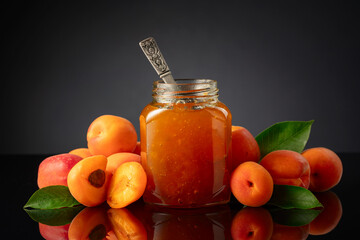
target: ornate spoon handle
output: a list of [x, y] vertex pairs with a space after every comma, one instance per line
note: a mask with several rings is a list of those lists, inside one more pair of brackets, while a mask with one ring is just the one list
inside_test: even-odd
[[166, 62], [154, 38], [150, 37], [141, 41], [139, 44], [144, 53], [157, 73], [160, 77], [160, 78], [164, 80], [165, 83], [176, 83]]

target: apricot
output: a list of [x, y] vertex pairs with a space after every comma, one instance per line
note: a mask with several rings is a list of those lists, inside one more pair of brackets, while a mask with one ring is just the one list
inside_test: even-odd
[[141, 145], [139, 141], [138, 141], [136, 145], [136, 147], [133, 152], [135, 154], [141, 155]]
[[271, 176], [267, 170], [259, 164], [254, 162], [249, 161], [241, 164], [234, 170], [231, 176], [230, 182], [230, 186], [233, 194], [238, 201], [243, 204], [249, 206], [256, 207], [261, 206], [268, 202], [272, 196], [273, 190], [273, 181]]
[[73, 240], [104, 239], [109, 231], [111, 231], [110, 223], [109, 223], [106, 212], [106, 208], [102, 206], [98, 207], [86, 208], [81, 211], [72, 221], [70, 224], [68, 234], [69, 240]]
[[319, 192], [326, 191], [337, 185], [340, 181], [342, 176], [343, 170], [342, 162], [336, 153], [335, 153], [329, 149], [321, 147], [313, 148], [303, 151], [302, 156], [309, 162], [311, 171], [310, 180], [310, 184], [309, 189], [312, 191]]
[[76, 148], [78, 149], [74, 149], [68, 153], [73, 154], [81, 157], [84, 158], [92, 156], [92, 155], [89, 150], [88, 148]]
[[124, 209], [109, 209], [107, 213], [114, 233], [118, 240], [119, 239], [127, 239], [146, 240], [147, 238], [147, 232], [145, 228], [141, 222], [133, 215], [131, 213], [128, 209], [122, 208]]
[[247, 239], [258, 240], [256, 239], [262, 240], [266, 240], [271, 238], [273, 230], [273, 222], [272, 218], [270, 214], [266, 209], [262, 208], [257, 208], [247, 207], [242, 209], [237, 213], [233, 219], [231, 227], [231, 235], [234, 240], [243, 240]]
[[299, 226], [289, 226], [281, 225], [276, 223], [274, 224], [273, 233], [271, 239], [272, 240], [306, 240], [309, 234], [309, 225]]
[[92, 155], [100, 155], [109, 156], [115, 153], [122, 152], [132, 152], [135, 150], [137, 142], [137, 134], [135, 128], [131, 122], [124, 118], [112, 115], [102, 115], [94, 120], [91, 124], [88, 129], [87, 135], [88, 149]]
[[291, 185], [298, 186], [308, 189], [310, 182], [310, 166], [307, 160], [299, 153], [293, 151], [287, 150], [278, 150], [269, 153], [262, 159], [260, 163], [271, 175], [275, 184], [282, 185]]
[[109, 175], [106, 171], [107, 157], [100, 155], [96, 155], [84, 159], [77, 163], [69, 172], [67, 181], [70, 192], [75, 199], [80, 203], [84, 205], [89, 207], [96, 206], [104, 202], [106, 199], [107, 182], [108, 182]]
[[147, 179], [146, 174], [140, 163], [136, 162], [127, 162], [122, 164], [117, 168], [112, 177], [110, 183], [108, 190], [107, 197], [107, 202], [111, 208], [123, 208], [136, 201], [142, 196], [145, 190]]
[[106, 168], [106, 171], [111, 173], [112, 175], [118, 167], [122, 164], [126, 162], [136, 162], [141, 163], [141, 156], [133, 153], [116, 153], [111, 155], [106, 159], [108, 160]]
[[257, 142], [253, 136], [246, 128], [239, 126], [232, 126], [232, 142], [231, 147], [229, 151], [229, 159], [231, 167], [231, 170], [233, 170], [239, 165], [244, 162], [248, 161], [252, 161], [257, 162], [260, 160], [260, 150]]
[[342, 214], [342, 205], [340, 200], [336, 194], [330, 191], [327, 192], [315, 193], [315, 195], [322, 204], [324, 208], [320, 214], [310, 223], [310, 235], [321, 235], [326, 234], [332, 231], [338, 224], [341, 218]]
[[70, 223], [62, 226], [51, 226], [40, 223], [39, 224], [39, 231], [42, 237], [47, 240], [68, 240], [68, 231]]
[[40, 188], [53, 185], [62, 185], [67, 186], [67, 180], [68, 174], [72, 167], [79, 162], [82, 158], [76, 155], [70, 154], [60, 154], [58, 155], [50, 156], [42, 161], [39, 166], [38, 171], [38, 176], [37, 181], [39, 189]]

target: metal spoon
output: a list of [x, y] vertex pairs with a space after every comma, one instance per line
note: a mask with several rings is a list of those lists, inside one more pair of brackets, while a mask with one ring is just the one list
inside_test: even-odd
[[166, 62], [154, 38], [150, 37], [139, 42], [139, 44], [144, 53], [157, 73], [164, 82], [168, 84], [176, 84], [176, 83]]

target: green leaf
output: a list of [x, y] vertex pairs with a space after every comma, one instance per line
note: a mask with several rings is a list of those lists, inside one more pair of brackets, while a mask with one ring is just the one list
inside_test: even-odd
[[258, 143], [260, 150], [262, 158], [267, 154], [273, 151], [278, 150], [290, 150], [294, 151], [299, 152], [303, 151], [309, 137], [310, 133], [311, 127], [314, 121], [312, 120], [310, 121], [290, 121], [280, 122], [273, 125], [266, 129], [262, 132], [255, 138]]
[[25, 210], [32, 219], [37, 222], [52, 226], [60, 226], [64, 225], [69, 224], [72, 220], [85, 206], [81, 205], [77, 205], [79, 206], [61, 208], [57, 209], [25, 209]]
[[273, 194], [268, 204], [276, 206], [285, 209], [290, 209], [294, 208], [301, 209], [310, 209], [319, 207], [323, 207], [322, 205], [314, 195], [312, 192], [304, 188], [296, 186], [284, 185], [274, 185]]
[[274, 221], [275, 222], [282, 225], [291, 226], [302, 226], [310, 223], [311, 222], [320, 214], [321, 210], [315, 209], [285, 209], [277, 208], [278, 207], [269, 209], [271, 214]]
[[66, 207], [72, 207], [80, 204], [71, 194], [68, 187], [60, 185], [56, 185], [54, 186], [50, 186], [39, 189], [33, 194], [23, 208], [44, 209], [56, 209]]

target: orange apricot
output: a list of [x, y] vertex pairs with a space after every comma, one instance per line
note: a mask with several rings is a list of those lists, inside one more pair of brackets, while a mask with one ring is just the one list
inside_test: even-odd
[[92, 156], [92, 155], [89, 150], [88, 148], [76, 148], [69, 152], [71, 154], [73, 154], [81, 157], [84, 158]]
[[299, 226], [288, 226], [282, 225], [275, 223], [274, 225], [273, 232], [271, 240], [306, 240], [309, 234], [309, 225]]
[[342, 176], [343, 170], [342, 162], [336, 153], [335, 153], [329, 149], [321, 147], [313, 148], [303, 151], [302, 156], [309, 162], [311, 171], [310, 180], [310, 184], [309, 189], [312, 191], [319, 192], [326, 191], [337, 185], [340, 181]]
[[96, 155], [84, 159], [77, 163], [69, 172], [67, 181], [70, 192], [75, 199], [80, 203], [84, 205], [89, 207], [96, 206], [104, 202], [106, 199], [107, 182], [108, 182], [109, 175], [106, 171], [107, 157], [100, 155]]
[[267, 209], [261, 208], [257, 208], [247, 207], [242, 209], [237, 213], [233, 219], [231, 227], [231, 235], [234, 240], [245, 240], [249, 239], [254, 240], [266, 240], [271, 238], [273, 229], [273, 222], [272, 218], [270, 214]]
[[308, 188], [310, 183], [310, 167], [308, 161], [299, 153], [293, 151], [287, 150], [276, 150], [268, 154], [262, 159], [260, 163], [271, 175], [275, 184], [282, 185], [290, 185], [299, 186], [304, 188]]
[[86, 208], [82, 210], [79, 214], [77, 214], [70, 224], [68, 234], [69, 240], [76, 240], [101, 239], [105, 239], [109, 231], [111, 231], [110, 223], [109, 223], [106, 212], [106, 209], [103, 205], [98, 207]]
[[143, 194], [145, 190], [147, 179], [146, 174], [140, 163], [136, 162], [127, 162], [122, 164], [117, 168], [112, 177], [110, 183], [108, 190], [107, 197], [107, 202], [111, 208], [122, 208], [138, 200]]
[[136, 147], [137, 141], [137, 134], [135, 128], [131, 122], [124, 118], [112, 115], [102, 115], [94, 120], [91, 124], [88, 129], [87, 136], [88, 148], [92, 155], [100, 155], [109, 156], [115, 153], [122, 152], [133, 152]]
[[257, 142], [253, 136], [246, 128], [239, 126], [232, 126], [232, 142], [231, 147], [229, 151], [229, 159], [231, 167], [231, 170], [233, 170], [239, 165], [244, 162], [248, 161], [252, 161], [257, 162], [260, 160], [260, 150]]
[[147, 238], [147, 232], [145, 228], [141, 222], [133, 215], [131, 213], [128, 209], [122, 208], [124, 209], [109, 209], [107, 213], [114, 233], [118, 240], [119, 239], [127, 239], [146, 240]]
[[338, 224], [341, 218], [342, 214], [342, 205], [340, 200], [336, 194], [330, 191], [327, 192], [315, 193], [315, 195], [322, 204], [324, 208], [320, 214], [310, 223], [310, 235], [321, 235], [326, 234], [333, 230]]
[[259, 164], [254, 162], [249, 161], [241, 164], [234, 170], [231, 176], [230, 182], [230, 186], [233, 194], [238, 201], [243, 204], [249, 206], [256, 207], [261, 206], [268, 202], [272, 196], [273, 190], [273, 180], [271, 176], [267, 170]]
[[116, 153], [111, 155], [107, 158], [108, 162], [107, 161], [106, 171], [111, 173], [112, 175], [118, 167], [122, 164], [126, 162], [136, 162], [141, 163], [141, 156], [133, 153], [127, 153], [123, 152], [125, 153]]

